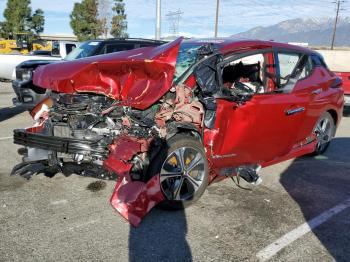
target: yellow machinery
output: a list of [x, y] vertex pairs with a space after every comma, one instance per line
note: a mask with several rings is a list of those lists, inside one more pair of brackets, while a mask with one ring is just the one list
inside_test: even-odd
[[17, 47], [16, 42], [16, 40], [0, 40], [0, 54], [6, 54], [10, 53]]
[[33, 38], [32, 34], [28, 33], [17, 33], [13, 35], [15, 39], [4, 40], [0, 40], [0, 54], [18, 53], [25, 54], [29, 53], [31, 51], [41, 50], [48, 51], [52, 51], [52, 42], [39, 39], [37, 39], [33, 40]]

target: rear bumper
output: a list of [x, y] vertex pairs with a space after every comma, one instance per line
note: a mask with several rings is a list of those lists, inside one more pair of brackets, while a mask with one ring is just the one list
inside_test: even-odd
[[344, 97], [344, 102], [345, 102], [344, 106], [349, 107], [350, 107], [350, 94], [345, 94]]
[[14, 143], [28, 147], [39, 148], [41, 149], [53, 151], [70, 154], [92, 154], [90, 155], [106, 158], [108, 154], [108, 145], [104, 142], [100, 140], [85, 140], [73, 138], [52, 136], [36, 133], [32, 133], [27, 131], [23, 129], [14, 129]]

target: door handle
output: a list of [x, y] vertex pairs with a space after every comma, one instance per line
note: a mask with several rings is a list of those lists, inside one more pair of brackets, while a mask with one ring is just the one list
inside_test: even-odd
[[321, 93], [322, 92], [322, 88], [319, 88], [314, 90], [313, 89], [312, 94], [316, 95]]
[[303, 112], [305, 111], [305, 107], [300, 107], [291, 109], [285, 111], [285, 114], [288, 116]]

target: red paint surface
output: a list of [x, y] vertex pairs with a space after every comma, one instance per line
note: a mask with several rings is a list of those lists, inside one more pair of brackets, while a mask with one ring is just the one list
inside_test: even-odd
[[134, 226], [138, 226], [144, 216], [158, 203], [164, 200], [164, 197], [161, 191], [160, 187], [159, 176], [155, 176], [146, 183], [138, 181], [132, 182], [128, 176], [120, 176], [117, 181], [113, 194], [110, 200], [111, 205], [126, 219]]
[[[329, 87], [336, 77], [323, 68], [317, 67], [309, 78], [299, 81], [291, 93], [275, 93], [255, 94], [252, 99], [237, 107], [237, 104], [221, 99], [217, 99], [217, 115], [214, 130], [205, 130], [204, 135], [204, 144], [207, 150], [207, 156], [213, 168], [219, 168], [233, 166], [238, 166], [257, 163], [263, 166], [273, 163], [278, 159], [289, 159], [295, 157], [295, 147], [301, 143], [306, 137], [311, 136], [316, 122], [322, 113], [326, 111], [333, 110], [337, 116], [335, 120], [338, 125], [342, 116], [343, 98], [343, 91], [338, 88], [331, 88]], [[300, 107], [305, 107], [305, 111], [294, 115], [286, 116], [286, 110]], [[323, 90], [320, 94], [312, 94], [313, 90], [320, 88]]]

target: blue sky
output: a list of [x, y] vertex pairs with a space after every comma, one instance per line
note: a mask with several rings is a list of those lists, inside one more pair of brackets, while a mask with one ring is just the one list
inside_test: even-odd
[[[251, 28], [257, 26], [264, 26], [274, 24], [284, 20], [301, 17], [321, 17], [334, 16], [334, 6], [331, 0], [267, 0], [263, 1], [259, 0], [220, 0], [219, 36], [228, 36]], [[216, 0], [162, 0], [162, 36], [169, 34], [169, 22], [166, 18], [166, 14], [170, 11], [174, 11], [180, 9], [183, 13], [180, 22], [179, 30], [181, 35], [197, 37], [208, 37], [213, 36]], [[126, 4], [126, 10], [128, 18], [128, 32], [131, 37], [154, 37], [155, 27], [155, 6], [156, 0], [123, 0]], [[75, 1], [65, 0], [58, 1], [42, 0], [32, 0], [32, 9], [40, 8], [44, 10], [46, 16], [45, 33], [50, 34], [73, 34], [69, 24], [69, 15], [72, 10]], [[0, 20], [3, 20], [2, 14], [6, 5], [7, 0], [0, 0]], [[350, 2], [344, 3], [346, 10], [342, 12], [344, 16], [350, 15]]]

